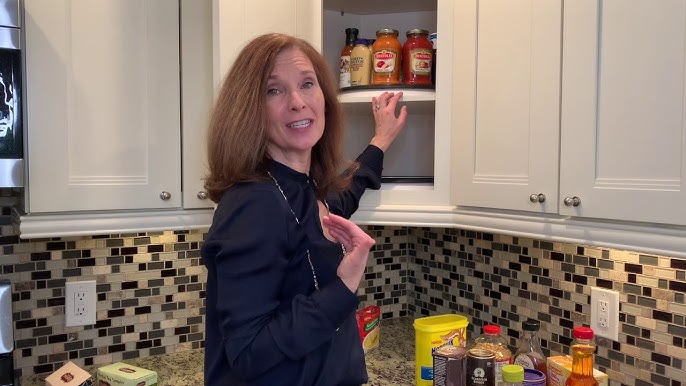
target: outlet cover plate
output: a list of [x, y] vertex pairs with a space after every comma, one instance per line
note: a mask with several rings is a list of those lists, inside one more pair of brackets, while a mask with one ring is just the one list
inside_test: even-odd
[[618, 334], [619, 330], [619, 294], [618, 292], [596, 287], [591, 287], [591, 320], [590, 325], [596, 336], [603, 337], [616, 341], [619, 340]]
[[96, 323], [96, 281], [67, 282], [65, 286], [65, 323], [66, 327], [92, 325]]

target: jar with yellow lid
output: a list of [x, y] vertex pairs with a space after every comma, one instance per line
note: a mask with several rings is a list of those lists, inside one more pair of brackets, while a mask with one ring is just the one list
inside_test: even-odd
[[372, 85], [385, 85], [400, 84], [401, 63], [402, 53], [402, 47], [398, 39], [399, 32], [397, 30], [384, 28], [385, 29], [379, 29], [376, 33], [377, 38], [372, 47], [372, 59], [373, 63], [372, 76]]

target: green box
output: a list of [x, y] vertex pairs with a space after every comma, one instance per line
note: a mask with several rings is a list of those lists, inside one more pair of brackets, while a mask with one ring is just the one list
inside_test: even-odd
[[117, 362], [97, 369], [97, 376], [100, 386], [157, 386], [158, 381], [157, 372], [130, 365], [122, 362]]

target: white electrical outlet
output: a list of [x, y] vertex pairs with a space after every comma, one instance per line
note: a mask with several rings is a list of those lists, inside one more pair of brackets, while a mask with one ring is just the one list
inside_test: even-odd
[[96, 281], [67, 282], [65, 292], [65, 315], [66, 319], [65, 323], [66, 327], [90, 325], [95, 324], [96, 320]]
[[591, 287], [591, 326], [596, 336], [604, 337], [615, 341], [619, 340], [618, 336], [619, 330], [619, 294], [618, 292], [596, 287]]

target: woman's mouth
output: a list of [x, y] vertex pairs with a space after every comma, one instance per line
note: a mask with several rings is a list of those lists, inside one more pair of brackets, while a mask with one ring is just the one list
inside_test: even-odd
[[293, 122], [287, 125], [288, 128], [298, 129], [303, 128], [309, 126], [312, 122], [312, 120], [310, 119], [304, 119], [306, 120], [302, 120], [294, 122]]

